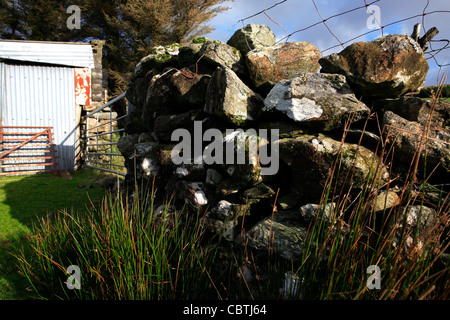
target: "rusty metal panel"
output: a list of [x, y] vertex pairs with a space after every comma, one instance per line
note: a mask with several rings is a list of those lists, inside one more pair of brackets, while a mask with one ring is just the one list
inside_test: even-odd
[[91, 69], [87, 68], [75, 68], [75, 88], [76, 104], [80, 105], [84, 105], [91, 106]]
[[[2, 125], [7, 126], [38, 126], [53, 127], [54, 141], [56, 146], [58, 170], [72, 170], [75, 162], [75, 134], [77, 126], [75, 112], [75, 90], [74, 69], [67, 67], [43, 66], [4, 63], [4, 93], [2, 108]], [[34, 156], [43, 156], [37, 152]]]
[[41, 41], [28, 41], [6, 40], [0, 40], [0, 58], [15, 60], [50, 64], [55, 65], [60, 65], [76, 67], [84, 67], [93, 68], [95, 67], [93, 53], [91, 44], [85, 43], [72, 43]]

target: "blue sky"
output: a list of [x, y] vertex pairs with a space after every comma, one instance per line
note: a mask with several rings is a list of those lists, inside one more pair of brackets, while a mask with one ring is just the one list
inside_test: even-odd
[[[217, 29], [206, 36], [210, 38], [226, 42], [236, 30], [249, 23], [264, 24], [269, 26], [277, 37], [277, 41], [308, 41], [313, 43], [322, 51], [322, 55], [325, 56], [343, 49], [337, 40], [327, 29], [323, 23], [301, 32], [297, 32], [286, 40], [286, 35], [307, 27], [322, 20], [317, 11], [312, 0], [288, 0], [265, 12], [279, 25], [272, 22], [264, 13], [257, 16], [238, 23], [238, 21], [254, 14], [282, 1], [283, 0], [236, 0], [225, 4], [230, 9], [211, 20], [209, 24]], [[428, 2], [427, 13], [423, 21], [421, 16], [401, 22], [385, 28], [383, 30], [370, 28], [377, 25], [372, 15], [364, 8], [327, 20], [327, 24], [333, 33], [341, 42], [345, 42], [359, 35], [373, 31], [369, 34], [349, 42], [344, 45], [359, 41], [369, 41], [386, 34], [411, 34], [414, 24], [423, 22], [421, 37], [424, 33], [423, 26], [427, 30], [434, 26], [438, 28], [440, 32], [434, 39], [450, 39], [450, 0], [381, 0], [373, 4], [374, 0], [366, 0], [366, 3], [375, 5], [373, 13], [379, 18], [381, 25], [387, 25], [399, 20], [421, 15]], [[314, 0], [323, 18], [328, 18], [334, 15], [365, 5], [365, 0]], [[449, 71], [449, 65], [439, 69], [431, 57], [429, 60], [430, 70], [427, 77], [426, 85], [436, 85], [444, 73]], [[436, 59], [439, 64], [450, 64], [450, 47], [436, 55]], [[432, 48], [436, 49], [444, 46], [446, 42], [432, 43]], [[450, 83], [450, 74], [449, 76], [445, 83]], [[448, 11], [446, 12], [430, 13], [434, 11]]]

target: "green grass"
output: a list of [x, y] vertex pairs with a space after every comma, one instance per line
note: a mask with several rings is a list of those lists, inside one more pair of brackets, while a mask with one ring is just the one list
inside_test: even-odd
[[[11, 299], [27, 299], [28, 295], [25, 289], [27, 284], [17, 273], [17, 260], [9, 253], [16, 253], [26, 245], [26, 237], [33, 236], [32, 224], [40, 218], [65, 208], [70, 209], [75, 208], [81, 212], [90, 201], [98, 202], [104, 194], [104, 189], [94, 183], [94, 179], [101, 179], [102, 175], [93, 170], [85, 170], [71, 174], [74, 180], [68, 180], [48, 174], [28, 176], [0, 177], [0, 300]], [[88, 185], [92, 183], [93, 188], [78, 188], [79, 184]]]

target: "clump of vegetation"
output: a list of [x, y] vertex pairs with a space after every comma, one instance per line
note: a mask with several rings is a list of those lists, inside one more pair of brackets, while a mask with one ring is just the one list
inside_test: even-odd
[[446, 85], [443, 85], [441, 89], [437, 86], [432, 86], [424, 87], [420, 92], [417, 97], [426, 98], [433, 98], [440, 89], [440, 97], [446, 100], [450, 97], [450, 84]]

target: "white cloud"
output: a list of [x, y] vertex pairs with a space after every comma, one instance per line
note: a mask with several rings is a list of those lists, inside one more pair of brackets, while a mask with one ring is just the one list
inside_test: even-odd
[[[217, 16], [209, 24], [217, 29], [206, 36], [210, 38], [226, 41], [231, 37], [235, 30], [249, 23], [266, 24], [273, 30], [279, 40], [285, 37], [285, 31], [277, 23], [281, 25], [286, 29], [287, 33], [291, 33], [309, 26], [321, 20], [312, 0], [289, 0], [266, 12], [275, 24], [264, 13], [236, 24], [240, 20], [246, 18], [277, 3], [282, 0], [234, 0], [236, 2], [224, 3], [232, 9]], [[430, 0], [425, 12], [435, 12], [425, 16], [423, 20], [421, 16], [429, 0], [381, 0], [373, 4], [380, 7], [380, 21], [382, 25], [388, 25], [400, 20], [419, 15], [417, 17], [397, 23], [383, 29], [383, 34], [398, 33], [411, 34], [414, 24], [421, 23], [427, 30], [435, 26], [441, 31], [435, 39], [450, 39], [450, 2], [446, 0]], [[363, 8], [328, 20], [325, 22], [340, 42], [345, 42], [360, 35], [371, 31], [367, 26], [367, 22], [372, 16]], [[297, 32], [290, 37], [288, 41], [308, 41], [314, 43], [321, 51], [338, 44], [336, 48], [323, 52], [324, 56], [342, 50], [338, 42], [323, 23], [319, 24], [304, 31]], [[322, 0], [314, 0], [323, 18], [326, 19], [334, 15], [365, 5], [364, 0], [344, 0], [340, 1]], [[435, 84], [438, 71], [434, 59], [429, 59], [430, 69], [426, 84]], [[382, 35], [381, 29], [345, 44], [346, 45], [356, 41], [368, 41]], [[442, 64], [445, 59], [450, 63], [450, 48], [436, 55], [437, 62]], [[432, 43], [433, 50], [442, 46], [446, 43]], [[368, 5], [375, 0], [366, 0]], [[441, 74], [448, 69], [444, 67]], [[421, 35], [425, 32], [422, 26]]]

